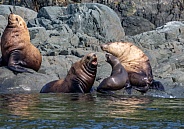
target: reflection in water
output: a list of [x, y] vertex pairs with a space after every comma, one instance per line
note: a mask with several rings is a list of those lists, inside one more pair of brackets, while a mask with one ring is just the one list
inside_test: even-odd
[[30, 107], [36, 107], [36, 103], [37, 104], [39, 99], [38, 94], [4, 94], [0, 95], [0, 101], [1, 101], [0, 105], [1, 109], [6, 109], [10, 114], [20, 116], [28, 116], [32, 113], [29, 110]]
[[131, 118], [131, 114], [133, 114], [135, 115], [137, 111], [138, 113], [140, 112], [136, 109], [140, 108], [144, 105], [146, 105], [152, 102], [152, 99], [147, 97], [140, 97], [130, 96], [132, 97], [128, 96], [108, 96], [100, 95], [101, 97], [103, 96], [107, 99], [106, 103], [103, 104], [103, 108], [107, 110], [108, 116], [114, 118], [120, 118], [137, 119], [141, 119], [141, 117], [134, 117], [132, 116]]
[[4, 94], [0, 95], [0, 124], [2, 128], [7, 128], [11, 127], [20, 128], [29, 128], [46, 127], [59, 128], [63, 127], [68, 128], [109, 128], [113, 127], [124, 128], [140, 128], [141, 126], [147, 128], [155, 126], [155, 124], [161, 126], [162, 128], [173, 127], [184, 127], [184, 120], [183, 116], [184, 108], [184, 99], [170, 99], [156, 98], [143, 96], [139, 96], [105, 95], [97, 93], [98, 94]]
[[[146, 104], [151, 102], [152, 101], [148, 98], [144, 97], [144, 98], [129, 97], [115, 96], [117, 97], [107, 95], [103, 95], [99, 94], [100, 95], [88, 94], [42, 94], [42, 96], [39, 95], [41, 94], [6, 94], [0, 96], [1, 103], [0, 107], [2, 108], [0, 109], [6, 109], [6, 110], [9, 114], [24, 117], [26, 117], [30, 119], [35, 118], [47, 116], [51, 116], [51, 118], [65, 117], [69, 118], [82, 116], [85, 117], [91, 117], [93, 116], [98, 117], [102, 117], [106, 116], [114, 118], [124, 118], [128, 117], [133, 113], [137, 112], [137, 108], [141, 106], [141, 104]], [[132, 119], [136, 119], [138, 118], [134, 118]]]

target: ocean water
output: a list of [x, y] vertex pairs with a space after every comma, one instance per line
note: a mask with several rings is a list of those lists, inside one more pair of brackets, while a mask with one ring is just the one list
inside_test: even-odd
[[117, 95], [106, 95], [98, 93], [82, 94], [39, 94], [32, 93], [28, 94], [1, 94], [0, 97], [0, 128], [6, 128], [10, 129], [13, 128], [26, 129], [31, 128], [38, 129], [59, 128], [63, 129], [67, 128], [74, 129], [102, 129], [106, 128], [111, 129], [180, 129], [184, 128], [184, 99], [180, 98], [166, 98], [147, 96], [139, 95], [135, 96]]

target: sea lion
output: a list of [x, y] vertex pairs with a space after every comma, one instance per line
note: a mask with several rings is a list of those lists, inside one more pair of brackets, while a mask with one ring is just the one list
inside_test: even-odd
[[152, 69], [148, 58], [145, 53], [136, 46], [129, 42], [110, 42], [112, 43], [103, 44], [101, 45], [101, 49], [106, 52], [110, 53], [118, 58], [128, 73], [129, 78], [131, 86], [135, 88], [137, 90], [143, 93], [147, 92], [148, 89], [155, 89], [159, 90], [164, 91], [164, 88], [161, 82], [157, 81], [156, 82], [153, 78]]
[[81, 60], [74, 63], [71, 67], [65, 79], [56, 80], [48, 83], [44, 86], [43, 87], [40, 92], [42, 93], [46, 93], [50, 92], [57, 93], [61, 92], [64, 93], [89, 93], [92, 87], [95, 80], [97, 69], [97, 63], [98, 65], [97, 59], [97, 55], [94, 53], [90, 53], [86, 55], [81, 59]]
[[28, 68], [38, 71], [41, 65], [42, 59], [41, 53], [40, 52], [35, 46], [31, 44], [30, 39], [29, 30], [28, 32], [27, 26], [23, 18], [18, 15], [16, 15], [12, 13], [10, 13], [8, 17], [8, 23], [5, 29], [1, 38], [1, 48], [2, 56], [0, 60], [0, 66], [8, 66], [9, 69], [15, 72], [30, 72], [25, 68]]
[[106, 60], [107, 58], [106, 62], [107, 62], [111, 65], [112, 69], [111, 75], [103, 80], [97, 88], [98, 93], [99, 92], [121, 90], [119, 89], [125, 88], [128, 94], [131, 94], [131, 86], [129, 81], [128, 74], [124, 67], [121, 64], [118, 58], [114, 56], [111, 54], [107, 53], [106, 56]]

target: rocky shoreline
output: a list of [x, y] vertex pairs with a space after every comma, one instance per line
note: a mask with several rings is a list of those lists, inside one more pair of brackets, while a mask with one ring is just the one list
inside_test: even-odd
[[[42, 65], [39, 71], [33, 74], [27, 73], [22, 73], [16, 75], [5, 67], [0, 67], [0, 92], [3, 93], [28, 92], [39, 92], [42, 86], [48, 82], [61, 78], [64, 78], [70, 68], [71, 64], [80, 59], [84, 55], [90, 52], [96, 52], [98, 56], [98, 62], [99, 62], [96, 80], [93, 87], [97, 86], [104, 78], [110, 75], [111, 69], [110, 65], [105, 62], [104, 54], [98, 45], [112, 41], [118, 41], [123, 40], [132, 42], [146, 53], [150, 59], [155, 80], [161, 81], [165, 87], [167, 93], [159, 93], [162, 94], [166, 94], [179, 98], [183, 98], [184, 96], [184, 73], [184, 53], [183, 47], [184, 37], [184, 22], [180, 21], [175, 21], [169, 22], [162, 26], [156, 28], [156, 29], [131, 36], [125, 34], [125, 31], [121, 24], [121, 21], [117, 14], [111, 9], [105, 5], [94, 3], [84, 3], [82, 4], [71, 4], [65, 7], [51, 6], [41, 8], [38, 13], [23, 7], [16, 6], [16, 13], [24, 18], [27, 23], [31, 37], [31, 41], [41, 52], [43, 60]], [[0, 5], [0, 36], [2, 36], [3, 31], [7, 23], [7, 17], [10, 12], [9, 9], [9, 5]], [[147, 93], [152, 94], [153, 92]]]

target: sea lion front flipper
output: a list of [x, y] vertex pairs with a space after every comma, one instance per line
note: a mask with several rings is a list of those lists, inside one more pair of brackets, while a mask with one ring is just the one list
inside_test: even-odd
[[20, 73], [26, 72], [29, 73], [34, 73], [30, 71], [29, 71], [26, 69], [18, 65], [12, 65], [7, 67], [9, 68], [9, 69], [15, 72]]
[[103, 90], [102, 88], [98, 88], [94, 90], [98, 91], [97, 92], [105, 94], [112, 94], [114, 93], [108, 90]]
[[21, 55], [20, 55], [18, 51], [13, 51], [10, 56], [9, 58], [8, 67], [9, 69], [15, 72], [20, 73], [26, 72], [30, 73], [34, 73], [29, 71], [25, 68], [21, 66], [24, 66], [25, 64], [25, 63], [21, 61], [19, 61]]
[[159, 81], [157, 81], [153, 80], [152, 85], [151, 83], [150, 89], [160, 90], [161, 91], [165, 91], [165, 89], [161, 82]]

